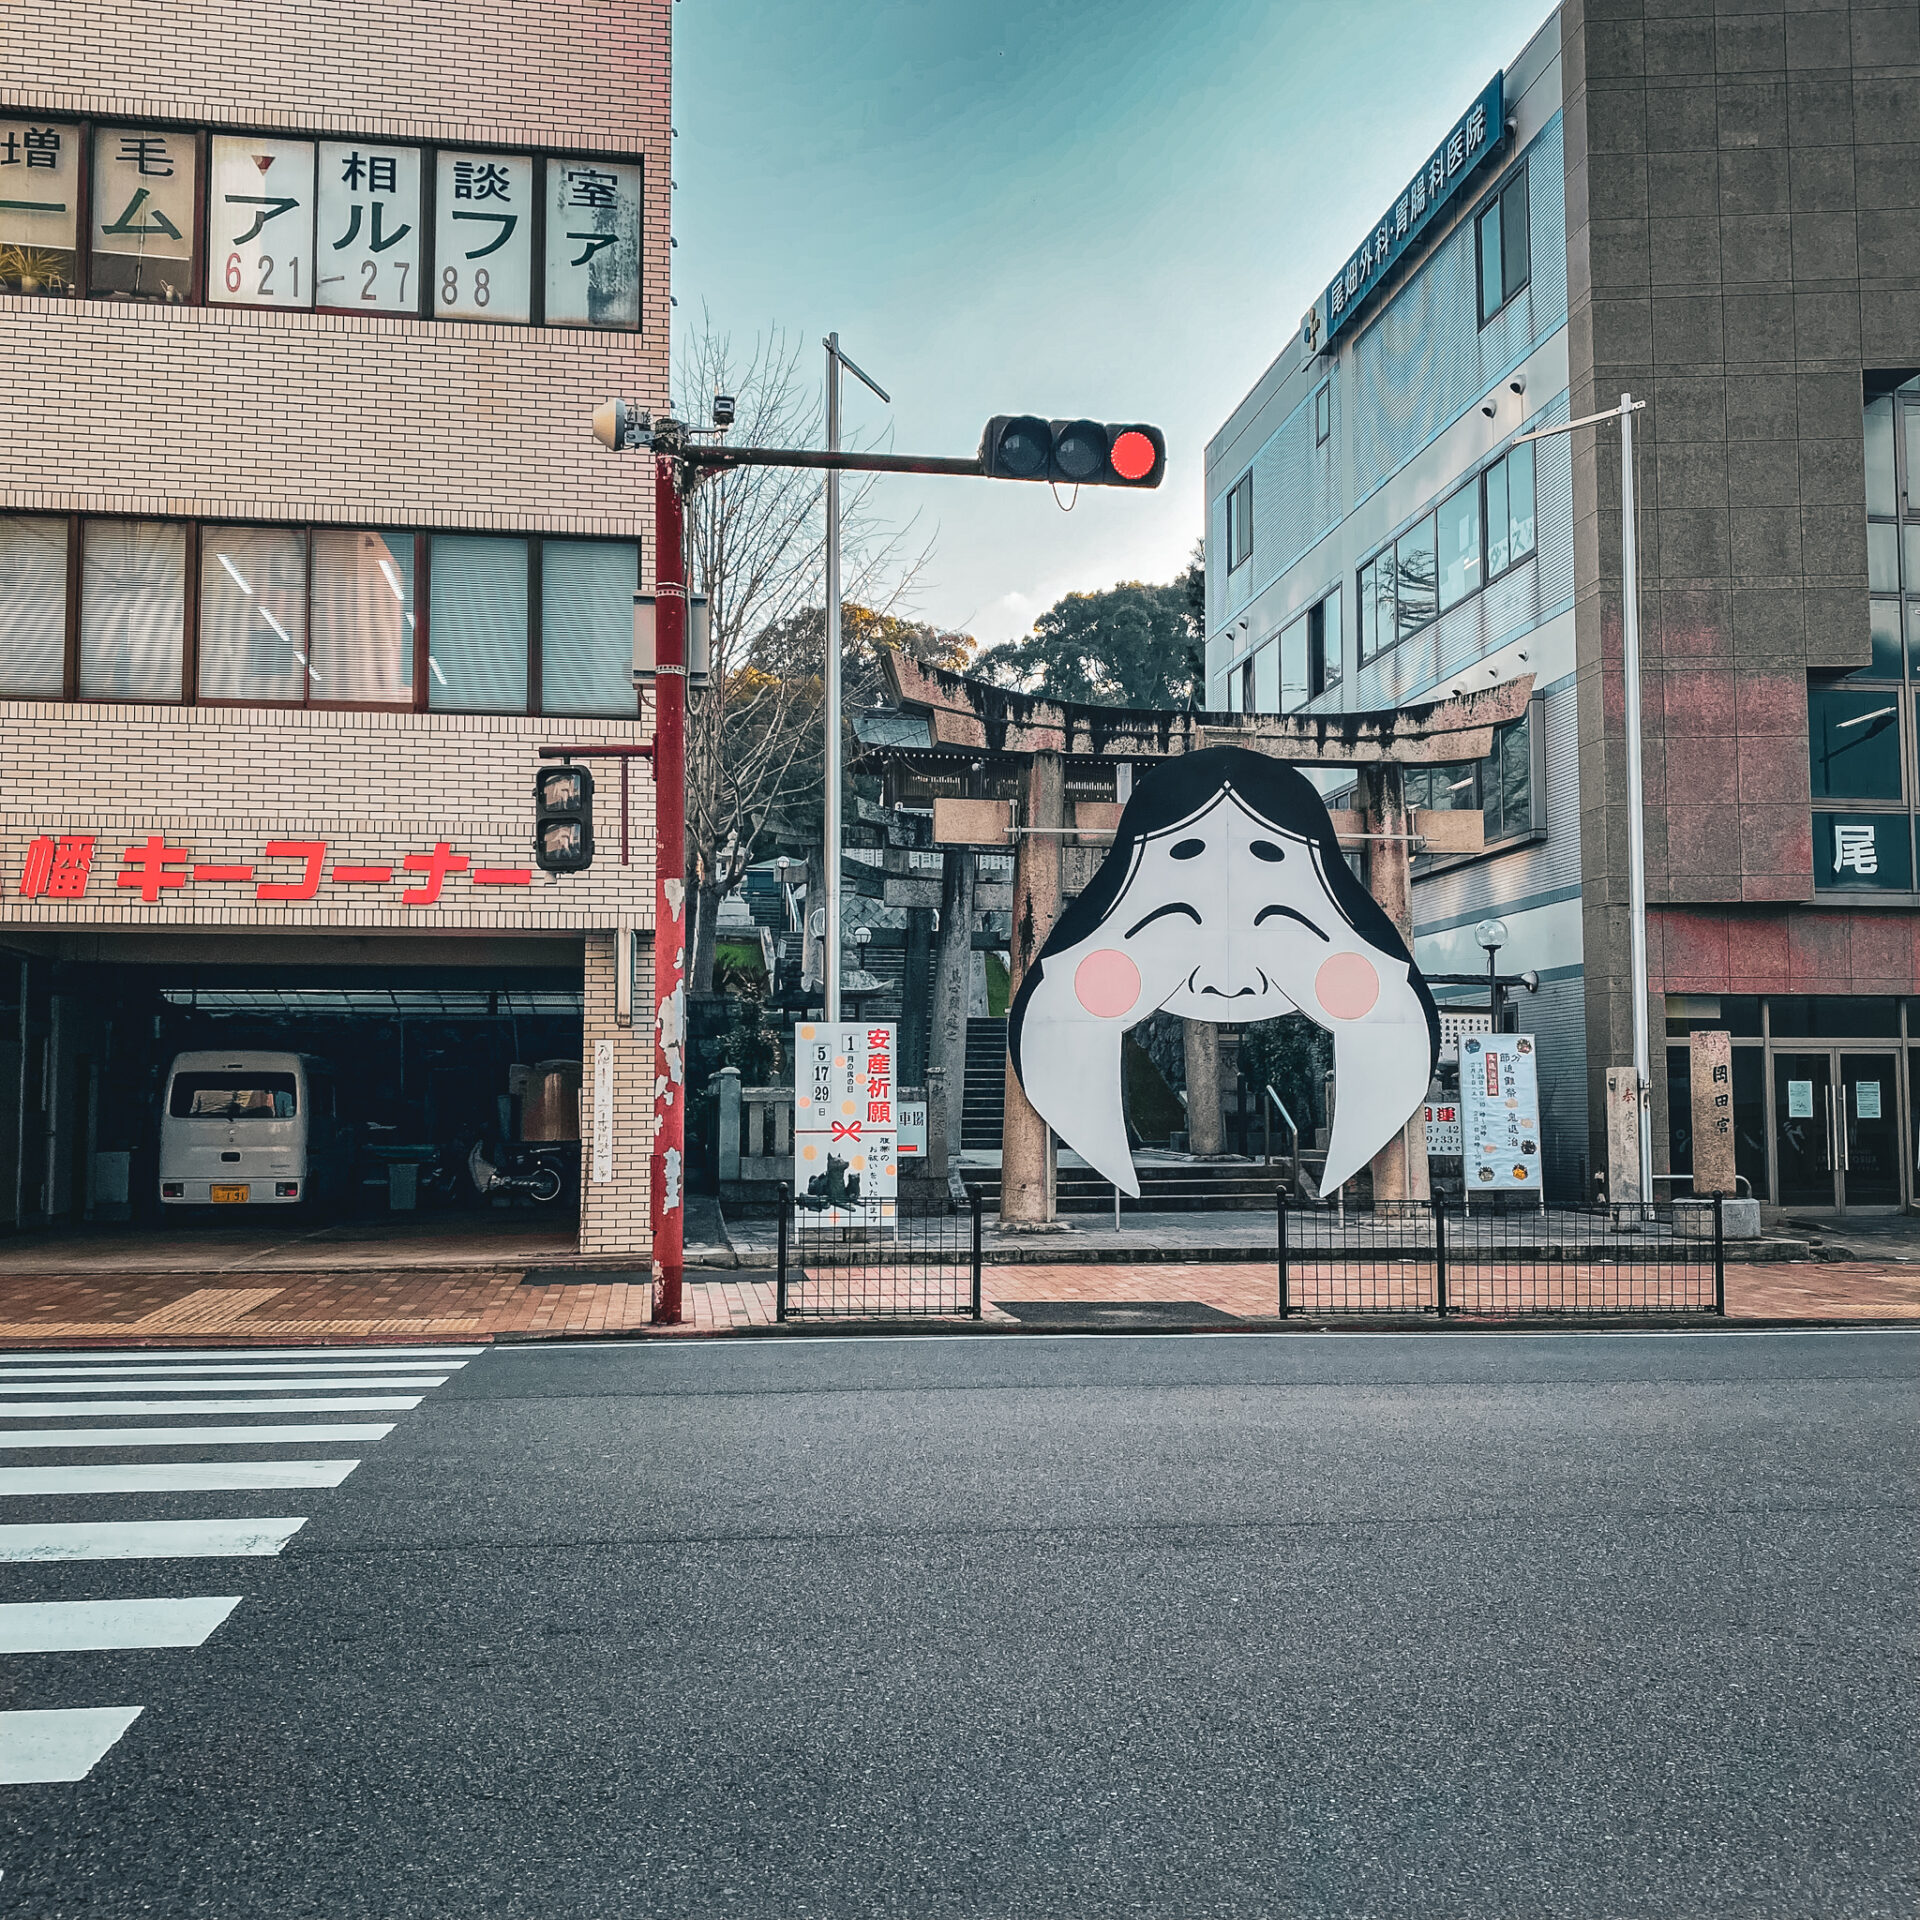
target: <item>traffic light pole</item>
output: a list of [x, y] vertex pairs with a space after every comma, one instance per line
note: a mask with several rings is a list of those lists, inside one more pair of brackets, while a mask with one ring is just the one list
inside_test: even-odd
[[[656, 842], [653, 957], [654, 1101], [650, 1217], [654, 1281], [653, 1322], [667, 1326], [681, 1323], [684, 1261], [686, 868], [685, 847], [686, 583], [682, 465], [671, 453], [657, 453], [654, 459], [656, 639], [654, 753]], [[631, 955], [620, 955], [619, 964], [631, 964]]]

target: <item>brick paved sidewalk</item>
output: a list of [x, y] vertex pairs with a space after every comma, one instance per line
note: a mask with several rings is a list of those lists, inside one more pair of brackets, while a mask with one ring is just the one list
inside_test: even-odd
[[[522, 1285], [518, 1269], [468, 1271], [241, 1275], [211, 1286], [205, 1275], [113, 1274], [38, 1280], [14, 1273], [0, 1279], [0, 1348], [80, 1344], [340, 1344], [570, 1336], [639, 1332], [649, 1324], [650, 1288], [618, 1279], [538, 1286]], [[1266, 1320], [1276, 1309], [1274, 1273], [1265, 1263], [1167, 1263], [1148, 1265], [998, 1265], [984, 1270], [985, 1319], [1005, 1327], [1016, 1319], [997, 1302], [1195, 1302], [1235, 1316]], [[1728, 1318], [1742, 1320], [1920, 1320], [1920, 1266], [1856, 1262], [1801, 1262], [1727, 1268]], [[687, 1278], [685, 1325], [658, 1333], [696, 1336], [771, 1325], [775, 1315], [772, 1277], [740, 1272]]]

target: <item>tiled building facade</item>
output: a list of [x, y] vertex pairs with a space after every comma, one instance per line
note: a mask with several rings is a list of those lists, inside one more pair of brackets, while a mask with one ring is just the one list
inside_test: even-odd
[[645, 1252], [652, 1064], [646, 950], [652, 911], [651, 776], [633, 766], [622, 855], [618, 775], [601, 778], [592, 869], [548, 876], [531, 863], [531, 784], [542, 745], [643, 740], [652, 729], [631, 688], [631, 591], [652, 576], [650, 470], [593, 442], [590, 411], [613, 393], [665, 404], [669, 346], [670, 10], [666, 0], [624, 0], [593, 12], [483, 0], [465, 8], [103, 4], [76, 9], [33, 2], [0, 20], [0, 368], [11, 428], [0, 464], [0, 941], [0, 1215], [22, 1223], [92, 1212], [93, 1153], [118, 1143], [99, 1080], [127, 983], [226, 977], [425, 983], [438, 969], [500, 984], [573, 980], [589, 1140], [597, 1046], [611, 1047], [614, 1152], [582, 1185], [583, 1251]]
[[[1920, 780], [1920, 522], [1919, 456], [1920, 7], [1567, 0], [1505, 71], [1506, 140], [1412, 250], [1380, 272], [1337, 337], [1294, 340], [1216, 438], [1209, 456], [1210, 684], [1215, 705], [1258, 694], [1260, 646], [1275, 637], [1279, 704], [1359, 708], [1531, 670], [1546, 696], [1530, 823], [1484, 857], [1417, 882], [1415, 916], [1422, 964], [1466, 971], [1459, 938], [1479, 913], [1499, 911], [1516, 936], [1501, 964], [1538, 967], [1546, 984], [1520, 1017], [1542, 1024], [1543, 1077], [1584, 1082], [1573, 1101], [1548, 1099], [1548, 1145], [1581, 1133], [1581, 1165], [1596, 1170], [1605, 1069], [1631, 1060], [1620, 598], [1622, 520], [1618, 437], [1611, 426], [1533, 443], [1536, 519], [1527, 566], [1494, 551], [1490, 480], [1531, 431], [1637, 398], [1637, 489], [1656, 1166], [1683, 1177], [1691, 1164], [1684, 1038], [1696, 1026], [1733, 1032], [1739, 1168], [1764, 1199], [1806, 1208], [1912, 1205], [1919, 1195], [1920, 891], [1912, 840]], [[1409, 548], [1428, 568], [1398, 633], [1359, 630], [1370, 565]], [[1283, 634], [1302, 606], [1341, 596], [1332, 672], [1288, 677]], [[1309, 420], [1324, 391], [1327, 480], [1318, 490], [1277, 456], [1284, 421]], [[1483, 572], [1448, 612], [1447, 538], [1457, 527]], [[1518, 229], [1500, 213], [1523, 159], [1531, 211]], [[1232, 497], [1249, 490], [1252, 538], [1235, 548]], [[1515, 287], [1515, 232], [1531, 243]]]

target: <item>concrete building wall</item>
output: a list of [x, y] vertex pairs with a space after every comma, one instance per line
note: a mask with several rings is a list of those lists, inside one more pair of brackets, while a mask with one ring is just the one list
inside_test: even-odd
[[[1919, 979], [1899, 900], [1854, 909], [1813, 896], [1806, 699], [1808, 670], [1853, 668], [1869, 661], [1862, 417], [1864, 371], [1920, 368], [1920, 9], [1861, 5], [1733, 13], [1702, 0], [1646, 7], [1572, 0], [1561, 10], [1567, 85], [1571, 404], [1576, 415], [1613, 404], [1624, 390], [1649, 401], [1637, 422], [1646, 822], [1656, 1049], [1667, 987], [1738, 991], [1741, 977], [1794, 978], [1837, 991], [1911, 991]], [[1596, 1063], [1628, 1058], [1626, 790], [1619, 681], [1620, 488], [1616, 437], [1586, 434], [1576, 452], [1578, 634], [1589, 1043]]]

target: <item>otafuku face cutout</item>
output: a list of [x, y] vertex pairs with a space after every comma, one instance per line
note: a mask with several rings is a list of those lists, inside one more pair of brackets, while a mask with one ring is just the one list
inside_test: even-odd
[[1163, 762], [1137, 783], [1107, 858], [1086, 890], [1066, 909], [1025, 979], [1010, 1014], [1008, 1047], [1027, 1098], [1063, 1141], [1130, 1196], [1140, 1192], [1125, 1129], [1120, 1047], [1125, 1032], [1158, 1010], [1202, 1021], [1248, 1023], [1300, 1012], [1333, 1035], [1337, 1097], [1323, 1189], [1330, 1191], [1366, 1164], [1424, 1102], [1437, 1056], [1438, 1021], [1432, 997], [1395, 928], [1347, 867], [1319, 792], [1294, 767], [1242, 749], [1217, 748]]

